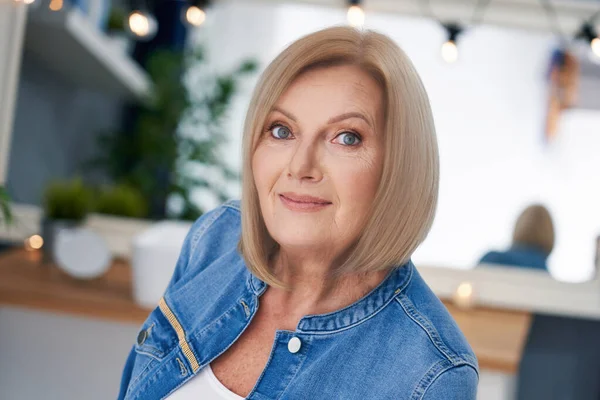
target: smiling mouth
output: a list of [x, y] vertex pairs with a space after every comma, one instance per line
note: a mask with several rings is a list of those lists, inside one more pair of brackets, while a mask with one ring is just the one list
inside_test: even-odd
[[282, 203], [289, 209], [293, 211], [315, 211], [320, 210], [332, 204], [331, 202], [316, 200], [304, 199], [300, 200], [292, 199], [281, 194], [280, 193], [279, 197]]
[[316, 204], [320, 204], [324, 205], [327, 204], [331, 204], [330, 202], [318, 200], [304, 200], [294, 199], [289, 197], [282, 194], [279, 196], [283, 197], [288, 200], [298, 203]]

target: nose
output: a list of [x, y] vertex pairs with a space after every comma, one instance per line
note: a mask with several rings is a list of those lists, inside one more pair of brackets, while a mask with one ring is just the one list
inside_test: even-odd
[[299, 140], [290, 160], [288, 167], [288, 176], [296, 179], [300, 181], [311, 181], [318, 182], [322, 180], [323, 176], [320, 160], [318, 144], [311, 141], [307, 141], [303, 143]]

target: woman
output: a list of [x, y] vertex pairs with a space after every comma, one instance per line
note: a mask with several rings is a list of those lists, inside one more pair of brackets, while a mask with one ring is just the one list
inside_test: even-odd
[[438, 155], [431, 110], [422, 83], [408, 58], [387, 36], [338, 26], [311, 34], [292, 44], [268, 66], [256, 88], [247, 115], [244, 136], [243, 190], [241, 203], [232, 201], [204, 215], [194, 224], [184, 244], [172, 281], [159, 305], [144, 324], [124, 369], [120, 399], [389, 399], [464, 400], [475, 399], [478, 374], [476, 358], [444, 306], [428, 288], [408, 258], [425, 238], [434, 217], [438, 190]]
[[510, 248], [504, 251], [491, 251], [485, 254], [478, 263], [481, 264], [497, 264], [505, 266], [512, 266], [543, 270], [548, 271], [547, 260], [553, 249], [555, 237], [553, 224], [551, 216], [548, 210], [543, 205], [535, 204], [529, 206], [521, 212], [515, 224], [512, 244]]

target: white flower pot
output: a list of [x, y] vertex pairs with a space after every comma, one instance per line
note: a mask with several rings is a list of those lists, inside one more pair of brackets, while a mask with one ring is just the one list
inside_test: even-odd
[[166, 288], [173, 274], [184, 240], [192, 225], [192, 222], [172, 221], [163, 221], [155, 224], [145, 231], [137, 236], [133, 240], [132, 268], [133, 278], [133, 293], [135, 301], [142, 307], [151, 308], [156, 307]]

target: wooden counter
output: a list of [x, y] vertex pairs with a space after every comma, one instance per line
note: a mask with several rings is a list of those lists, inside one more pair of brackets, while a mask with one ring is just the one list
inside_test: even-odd
[[462, 310], [447, 302], [443, 301], [460, 327], [476, 354], [481, 368], [491, 369], [508, 373], [516, 373], [520, 362], [531, 323], [531, 314], [526, 312], [485, 308], [477, 308], [470, 310]]
[[0, 254], [0, 305], [11, 305], [90, 317], [137, 323], [141, 324], [146, 318], [150, 311], [136, 305], [133, 301], [131, 283], [131, 271], [127, 262], [116, 260], [106, 274], [99, 278], [85, 281], [72, 278], [55, 266], [41, 263], [41, 252], [28, 252], [24, 250], [12, 250]]
[[[89, 317], [130, 322], [138, 324], [144, 321], [150, 311], [136, 305], [132, 299], [131, 278], [131, 270], [127, 261], [117, 260], [103, 277], [88, 281], [75, 280], [54, 266], [40, 263], [40, 252], [27, 252], [23, 249], [0, 253], [0, 305], [9, 305]], [[530, 313], [486, 308], [478, 308], [470, 310], [461, 310], [446, 301], [445, 303], [475, 351], [482, 369], [488, 369], [514, 374], [517, 370], [531, 321]]]

